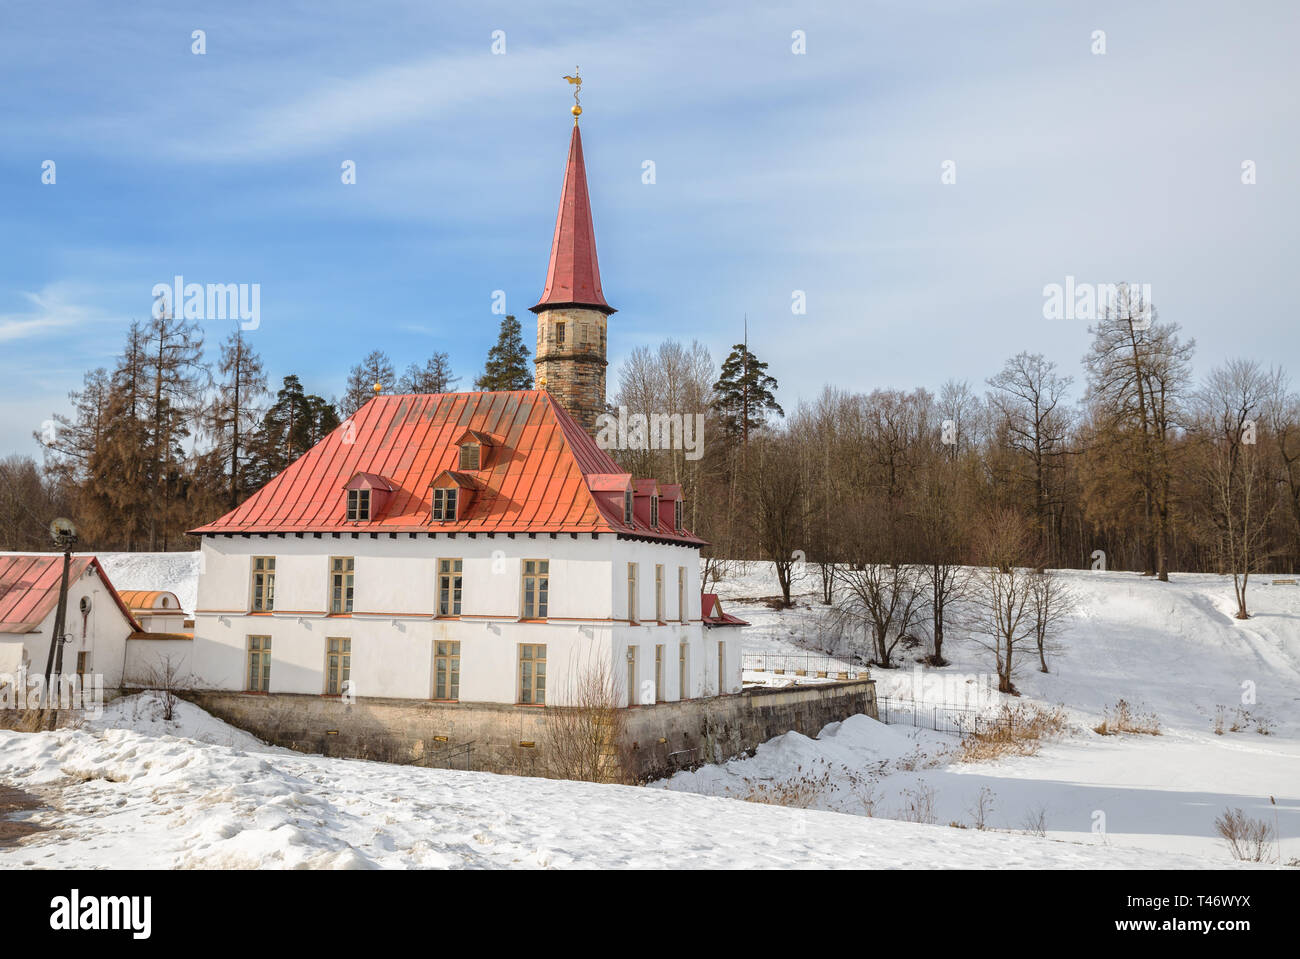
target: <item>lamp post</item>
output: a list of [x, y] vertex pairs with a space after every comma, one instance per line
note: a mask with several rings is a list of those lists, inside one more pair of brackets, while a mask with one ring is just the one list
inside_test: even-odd
[[71, 550], [77, 539], [74, 523], [65, 518], [57, 518], [50, 524], [50, 532], [56, 547], [63, 552], [62, 575], [57, 608], [45, 676], [45, 691], [47, 711], [51, 711], [50, 728], [55, 728], [59, 701], [58, 692], [51, 685], [52, 676], [55, 683], [61, 684], [62, 666], [68, 584], [70, 572]]

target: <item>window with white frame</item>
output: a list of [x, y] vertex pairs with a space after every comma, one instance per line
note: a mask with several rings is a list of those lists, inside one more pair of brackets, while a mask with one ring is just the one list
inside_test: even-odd
[[637, 605], [637, 564], [629, 562], [627, 566], [627, 597], [629, 622], [634, 624], [638, 622]]
[[661, 623], [665, 621], [664, 610], [664, 569], [662, 564], [656, 564], [655, 571], [655, 621]]

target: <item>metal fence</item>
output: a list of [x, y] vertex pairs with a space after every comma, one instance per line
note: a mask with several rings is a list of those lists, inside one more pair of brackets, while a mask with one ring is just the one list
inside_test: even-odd
[[797, 678], [848, 679], [866, 678], [867, 670], [866, 666], [857, 666], [840, 659], [817, 653], [755, 652], [742, 653], [742, 668], [746, 671], [770, 673]]
[[472, 756], [475, 740], [458, 744], [437, 744], [425, 754], [423, 765], [434, 768], [471, 770]]
[[1016, 720], [1013, 714], [1004, 711], [993, 716], [978, 708], [877, 697], [878, 718], [883, 723], [915, 726], [941, 732], [963, 735], [974, 733], [986, 733], [997, 728], [1015, 728]]

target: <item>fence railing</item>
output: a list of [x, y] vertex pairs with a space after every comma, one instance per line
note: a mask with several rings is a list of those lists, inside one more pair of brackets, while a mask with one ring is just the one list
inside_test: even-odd
[[842, 679], [865, 678], [868, 671], [866, 666], [857, 666], [827, 655], [811, 653], [761, 652], [744, 652], [742, 656], [742, 668], [747, 671], [769, 673], [797, 678]]
[[941, 732], [963, 735], [975, 733], [986, 733], [998, 728], [1013, 728], [1017, 725], [1014, 715], [1005, 712], [991, 715], [988, 711], [972, 707], [930, 703], [922, 701], [877, 697], [878, 718], [883, 723], [915, 726]]
[[435, 768], [471, 770], [472, 752], [476, 741], [470, 741], [464, 743], [447, 745], [439, 743], [425, 753], [423, 765]]

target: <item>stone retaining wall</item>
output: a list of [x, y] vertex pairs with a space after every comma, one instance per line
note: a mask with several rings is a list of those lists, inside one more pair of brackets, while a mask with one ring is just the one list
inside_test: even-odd
[[[183, 694], [210, 713], [275, 745], [332, 756], [539, 776], [546, 772], [547, 721], [558, 709], [483, 703], [443, 703], [398, 699], [360, 698], [350, 705], [339, 699], [308, 695], [196, 691]], [[874, 681], [860, 680], [783, 688], [753, 687], [736, 694], [637, 707], [625, 711], [628, 772], [638, 781], [659, 778], [681, 769], [749, 754], [762, 742], [792, 730], [815, 737], [825, 725], [859, 713], [877, 717]]]

